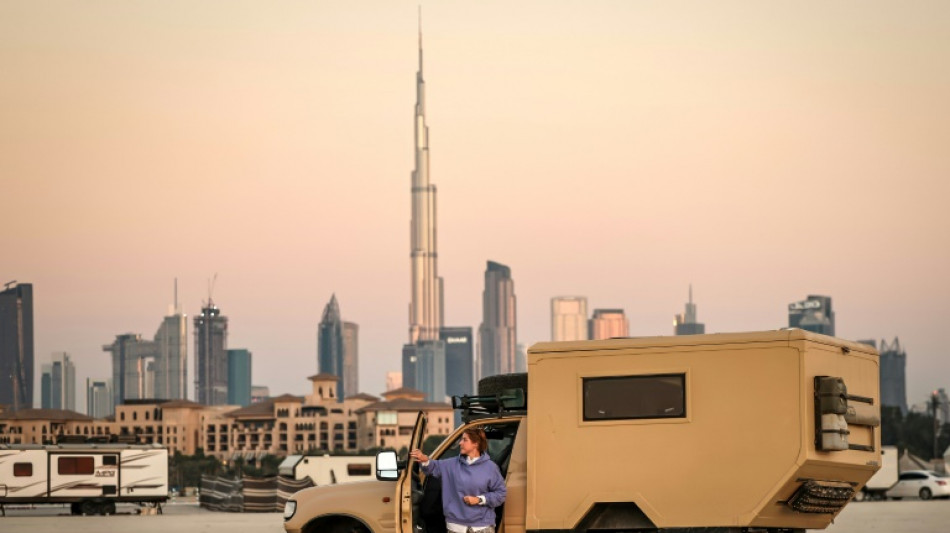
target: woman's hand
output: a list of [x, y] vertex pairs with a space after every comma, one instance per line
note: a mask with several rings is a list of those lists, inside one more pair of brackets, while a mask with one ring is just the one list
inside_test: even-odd
[[481, 501], [479, 497], [475, 496], [464, 496], [462, 501], [468, 505], [478, 505]]
[[425, 462], [429, 461], [429, 457], [424, 454], [418, 449], [414, 449], [409, 453], [410, 457], [421, 463], [425, 463]]

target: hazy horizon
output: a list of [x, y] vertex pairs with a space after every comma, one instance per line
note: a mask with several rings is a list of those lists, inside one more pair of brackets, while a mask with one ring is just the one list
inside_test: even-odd
[[[700, 320], [710, 333], [785, 328], [788, 304], [814, 293], [833, 297], [838, 337], [854, 340], [898, 337], [907, 352], [907, 402], [914, 405], [937, 387], [950, 388], [950, 365], [940, 332], [949, 317], [950, 215], [943, 203], [950, 190], [950, 34], [947, 2], [549, 2], [424, 2], [422, 14], [432, 181], [438, 188], [439, 271], [445, 281], [445, 324], [479, 328], [485, 261], [510, 265], [517, 298], [519, 343], [549, 340], [551, 296], [586, 295], [590, 309], [624, 307], [634, 336], [671, 335], [691, 282]], [[360, 389], [374, 395], [384, 390], [386, 371], [399, 370], [401, 346], [408, 340], [410, 183], [417, 42], [417, 1], [333, 2], [38, 2], [13, 0], [0, 4], [0, 199], [0, 280], [34, 284], [36, 373], [53, 352], [70, 352], [77, 366], [77, 407], [84, 411], [84, 378], [110, 375], [110, 357], [100, 348], [124, 332], [153, 336], [171, 301], [176, 276], [183, 311], [194, 316], [215, 273], [214, 301], [229, 320], [228, 346], [252, 351], [254, 381], [278, 393], [304, 394], [316, 369], [317, 323], [332, 293], [337, 294], [343, 319], [360, 325]], [[189, 381], [194, 381], [193, 341], [189, 347]]]

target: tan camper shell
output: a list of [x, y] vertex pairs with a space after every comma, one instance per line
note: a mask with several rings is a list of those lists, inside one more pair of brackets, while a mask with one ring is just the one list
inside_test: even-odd
[[[498, 529], [504, 533], [531, 533], [600, 530], [655, 531], [799, 531], [825, 528], [880, 467], [879, 359], [873, 347], [794, 329], [767, 332], [622, 339], [535, 344], [528, 352], [528, 375], [495, 376], [481, 381], [478, 397], [455, 398], [453, 403], [462, 410], [464, 423], [429, 455], [435, 459], [457, 455], [461, 430], [473, 425], [484, 428], [489, 438], [489, 456], [498, 464], [507, 483], [507, 500], [498, 511]], [[285, 528], [289, 533], [323, 531], [390, 533], [445, 533], [436, 479], [424, 479], [414, 461], [398, 462], [393, 451], [377, 456], [377, 481], [306, 489], [294, 495], [285, 508]], [[426, 421], [421, 413], [412, 440], [418, 446]]]

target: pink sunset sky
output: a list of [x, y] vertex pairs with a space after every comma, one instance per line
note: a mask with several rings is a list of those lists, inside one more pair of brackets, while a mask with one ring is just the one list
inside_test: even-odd
[[[710, 332], [774, 329], [787, 326], [787, 304], [814, 293], [833, 297], [840, 338], [898, 338], [907, 351], [908, 402], [917, 404], [936, 387], [950, 388], [950, 282], [950, 30], [950, 3], [942, 1], [655, 2], [649, 1], [426, 1], [423, 16], [432, 180], [438, 187], [438, 243], [447, 325], [479, 328], [485, 260], [511, 266], [518, 302], [518, 339], [527, 345], [550, 338], [550, 297], [583, 294], [591, 307], [623, 307], [634, 335], [669, 335], [692, 282], [700, 319]], [[399, 370], [401, 345], [408, 339], [410, 182], [417, 41], [417, 1], [288, 1], [52, 2], [7, 0], [0, 7], [0, 281], [34, 283], [36, 372], [55, 350], [72, 353], [80, 380], [109, 376], [109, 356], [100, 348], [124, 332], [153, 336], [171, 302], [175, 277], [185, 313], [196, 314], [216, 272], [214, 301], [230, 319], [228, 346], [252, 351], [254, 381], [278, 393], [304, 393], [316, 368], [317, 322], [331, 294], [336, 293], [344, 319], [360, 324], [361, 390], [378, 395], [387, 371]]]

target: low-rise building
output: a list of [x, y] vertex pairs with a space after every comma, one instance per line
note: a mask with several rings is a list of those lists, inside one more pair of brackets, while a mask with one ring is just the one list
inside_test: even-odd
[[339, 377], [328, 374], [317, 374], [308, 378], [312, 384], [312, 393], [303, 397], [287, 394], [242, 408], [218, 413], [204, 412], [201, 425], [205, 453], [227, 460], [241, 457], [248, 459], [268, 455], [283, 456], [317, 451], [336, 452], [355, 452], [359, 450], [356, 411], [365, 406], [377, 402], [379, 398], [365, 394], [358, 394], [339, 401], [337, 394]]
[[27, 408], [14, 411], [7, 411], [0, 414], [0, 444], [33, 444], [56, 443], [62, 436], [73, 435], [83, 435], [87, 436], [102, 435], [105, 429], [92, 418], [74, 411], [59, 409], [44, 409]]
[[360, 429], [358, 445], [359, 449], [382, 448], [390, 448], [398, 450], [409, 445], [419, 411], [426, 412], [428, 420], [425, 437], [432, 435], [448, 435], [453, 429], [453, 410], [449, 404], [424, 401], [426, 395], [421, 391], [405, 387], [383, 393], [384, 399], [367, 405], [357, 411], [357, 425]]
[[403, 388], [383, 393], [384, 399], [361, 393], [340, 400], [337, 395], [339, 377], [327, 373], [308, 377], [312, 384], [312, 393], [305, 396], [283, 395], [244, 407], [232, 406], [207, 406], [186, 400], [128, 400], [115, 408], [115, 415], [98, 420], [73, 411], [54, 409], [28, 409], [0, 412], [0, 444], [54, 444], [67, 440], [98, 438], [167, 446], [172, 454], [195, 455], [199, 449], [224, 461], [240, 458], [247, 460], [265, 455], [283, 456], [313, 452], [355, 452], [377, 448], [400, 448], [408, 446], [418, 411], [426, 412], [429, 420], [427, 435], [447, 435], [453, 428], [453, 412], [449, 404], [426, 402], [424, 392]]

